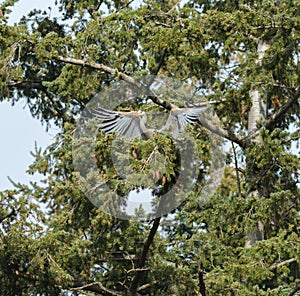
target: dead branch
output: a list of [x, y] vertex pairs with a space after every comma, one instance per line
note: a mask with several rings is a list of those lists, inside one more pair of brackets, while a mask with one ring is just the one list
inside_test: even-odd
[[297, 261], [297, 258], [293, 258], [280, 262], [276, 263], [272, 265], [271, 265], [269, 269], [272, 271], [285, 265], [287, 265], [293, 262]]
[[102, 295], [103, 292], [109, 295], [114, 296], [120, 296], [125, 295], [125, 293], [111, 289], [105, 287], [102, 283], [98, 281], [98, 282], [89, 283], [89, 284], [81, 282], [73, 283], [71, 288], [69, 289], [72, 291], [88, 291], [98, 293]]
[[286, 103], [282, 105], [280, 109], [272, 115], [269, 119], [265, 121], [262, 127], [256, 129], [247, 136], [241, 140], [245, 143], [248, 142], [257, 137], [262, 129], [263, 128], [269, 129], [273, 127], [288, 111], [297, 101], [300, 96], [300, 86], [299, 86], [291, 97]]
[[[146, 240], [144, 244], [141, 256], [137, 266], [138, 269], [144, 269], [148, 252], [152, 243], [153, 243], [154, 237], [156, 233], [160, 223], [161, 218], [159, 217], [155, 218], [152, 227]], [[143, 271], [138, 271], [140, 272], [137, 272], [133, 279], [131, 283], [130, 289], [130, 295], [135, 295], [138, 290], [138, 285], [143, 274]]]

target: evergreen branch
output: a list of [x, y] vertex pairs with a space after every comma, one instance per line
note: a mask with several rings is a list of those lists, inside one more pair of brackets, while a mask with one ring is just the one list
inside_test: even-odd
[[16, 210], [15, 209], [11, 209], [13, 210], [8, 214], [1, 218], [0, 219], [0, 223], [1, 223], [5, 220], [15, 215], [16, 214]]
[[284, 143], [288, 143], [294, 141], [296, 141], [300, 139], [300, 134], [299, 134], [295, 136], [293, 136], [287, 139], [282, 141]]

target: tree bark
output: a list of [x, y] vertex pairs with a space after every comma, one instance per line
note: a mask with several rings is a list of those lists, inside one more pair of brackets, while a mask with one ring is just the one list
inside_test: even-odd
[[[265, 119], [267, 110], [266, 109], [266, 104], [262, 95], [260, 91], [254, 86], [254, 88], [250, 90], [249, 95], [250, 96], [252, 105], [249, 113], [248, 120], [248, 133], [250, 134], [259, 128], [258, 123]], [[262, 60], [266, 52], [270, 46], [270, 44], [265, 40], [259, 40], [257, 46], [258, 58], [256, 62], [256, 64], [259, 68], [261, 66]], [[255, 138], [252, 139], [253, 142], [261, 142], [261, 139], [258, 133]]]
[[129, 296], [136, 296], [137, 294], [139, 284], [144, 271], [143, 272], [143, 268], [145, 265], [147, 257], [151, 244], [153, 243], [154, 237], [157, 231], [160, 224], [161, 217], [157, 217], [159, 218], [155, 218], [152, 227], [146, 240], [144, 244], [141, 256], [139, 261], [137, 265], [137, 268], [141, 270], [136, 272], [136, 274], [132, 280], [128, 293]]
[[[262, 143], [262, 139], [260, 133], [255, 131], [259, 131], [260, 129], [259, 125], [266, 119], [267, 114], [266, 103], [263, 96], [262, 92], [254, 85], [249, 92], [249, 97], [250, 95], [252, 105], [248, 116], [248, 134], [250, 135], [253, 133], [254, 136], [251, 139], [250, 144], [253, 143], [259, 144]], [[257, 242], [255, 241], [264, 240], [264, 226], [261, 221], [257, 221], [256, 229], [253, 233], [249, 233], [246, 240], [245, 247], [249, 248]], [[270, 43], [266, 40], [262, 39], [258, 41], [257, 47], [257, 51], [258, 57], [256, 61], [257, 68], [262, 65], [262, 60], [266, 52], [270, 48]], [[247, 195], [253, 194], [251, 195], [260, 196], [259, 188], [249, 189]], [[249, 173], [249, 179], [257, 178], [257, 172], [253, 171]]]

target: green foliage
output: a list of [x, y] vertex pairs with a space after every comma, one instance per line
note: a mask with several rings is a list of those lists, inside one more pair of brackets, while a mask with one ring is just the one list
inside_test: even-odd
[[[100, 295], [149, 295], [263, 295], [291, 295], [299, 282], [300, 205], [299, 200], [299, 156], [295, 150], [299, 148], [299, 103], [296, 98], [286, 111], [276, 118], [283, 105], [294, 97], [299, 84], [299, 8], [296, 1], [186, 1], [185, 5], [177, 1], [103, 1], [57, 0], [62, 18], [52, 18], [46, 13], [34, 11], [14, 26], [8, 25], [9, 10], [15, 1], [4, 1], [0, 7], [0, 84], [1, 100], [10, 100], [12, 104], [24, 97], [32, 115], [46, 122], [55, 124], [60, 130], [52, 144], [44, 151], [38, 148], [32, 153], [36, 161], [27, 169], [29, 174], [40, 173], [44, 175], [42, 183], [26, 185], [17, 183], [14, 190], [0, 192], [0, 295], [77, 295], [85, 290]], [[197, 177], [197, 183], [181, 205], [160, 221], [160, 227], [149, 241], [155, 223], [121, 220], [105, 214], [86, 198], [79, 174], [74, 170], [72, 150], [74, 146], [75, 119], [94, 95], [119, 79], [122, 74], [135, 77], [151, 74], [172, 77], [188, 83], [191, 89], [210, 101], [223, 100], [214, 107], [223, 128], [238, 136], [248, 135], [249, 110], [252, 106], [251, 90], [257, 90], [267, 105], [266, 120], [272, 120], [267, 127], [263, 118], [258, 124], [261, 128], [259, 141], [251, 138], [230, 155], [221, 182], [213, 196], [203, 201], [203, 182], [209, 171], [212, 149], [206, 131], [198, 125], [187, 131], [194, 136], [202, 166]], [[161, 187], [167, 192], [177, 180], [179, 158], [173, 143], [169, 137], [156, 133], [153, 140], [138, 140], [127, 143], [128, 153], [115, 153], [119, 163], [125, 163], [133, 172], [131, 178], [149, 188]], [[79, 149], [77, 156], [91, 181], [98, 181], [99, 175], [126, 200], [127, 194], [138, 184], [130, 184], [120, 177], [111, 157], [110, 144], [123, 147], [124, 143], [99, 132], [94, 151], [89, 151], [95, 159], [98, 171], [91, 173], [85, 163], [87, 154]], [[247, 247], [249, 236], [257, 231], [258, 222], [263, 226], [262, 239]], [[114, 68], [114, 75], [86, 66], [90, 62]], [[160, 107], [139, 100], [136, 109], [161, 111]], [[263, 41], [270, 45], [263, 57], [259, 56], [258, 45]], [[84, 65], [62, 62], [61, 56], [82, 61]], [[183, 106], [186, 101], [170, 98], [170, 102]], [[138, 278], [138, 286], [132, 293], [132, 284]], [[141, 208], [135, 211], [142, 218], [145, 214]], [[109, 200], [109, 194], [101, 196], [105, 201]], [[188, 103], [200, 103], [191, 98]]]

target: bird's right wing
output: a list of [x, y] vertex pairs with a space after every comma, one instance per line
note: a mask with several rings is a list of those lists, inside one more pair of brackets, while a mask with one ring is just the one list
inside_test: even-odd
[[172, 110], [165, 126], [165, 128], [170, 130], [172, 134], [173, 138], [177, 138], [179, 135], [180, 131], [182, 131], [188, 124], [192, 125], [196, 123], [200, 123], [200, 118], [202, 113], [203, 114], [207, 108], [208, 107], [200, 107], [198, 108], [175, 108]]
[[176, 110], [177, 112], [175, 113], [177, 117], [179, 128], [180, 129], [184, 128], [187, 124], [194, 124], [199, 122], [200, 115], [204, 113], [207, 108], [208, 107], [201, 107], [197, 108], [184, 108]]
[[98, 108], [91, 111], [95, 118], [101, 121], [98, 125], [100, 129], [106, 133], [110, 134], [115, 132], [119, 135], [124, 136], [129, 139], [136, 137], [141, 137], [143, 133], [140, 122], [145, 114], [141, 112], [134, 112], [136, 111], [128, 112], [124, 112], [108, 110], [103, 108]]

